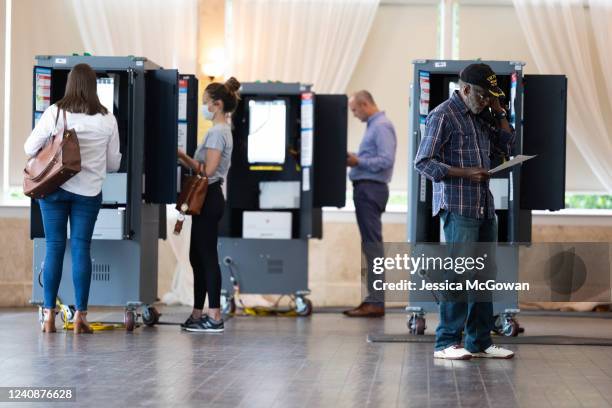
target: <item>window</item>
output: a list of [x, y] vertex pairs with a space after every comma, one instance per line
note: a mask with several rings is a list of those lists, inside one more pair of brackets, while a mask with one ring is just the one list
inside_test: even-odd
[[577, 209], [584, 209], [601, 210], [612, 209], [612, 195], [600, 194], [580, 194], [566, 193], [565, 198], [565, 202], [566, 208]]

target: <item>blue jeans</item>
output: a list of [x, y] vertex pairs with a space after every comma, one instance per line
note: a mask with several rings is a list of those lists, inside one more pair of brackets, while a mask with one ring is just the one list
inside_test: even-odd
[[70, 220], [70, 241], [72, 257], [72, 275], [75, 294], [76, 309], [80, 311], [86, 311], [91, 280], [91, 261], [90, 250], [93, 231], [102, 200], [101, 194], [91, 197], [75, 194], [58, 188], [59, 190], [38, 201], [41, 209], [46, 243], [46, 251], [43, 269], [44, 308], [54, 308], [61, 280], [67, 237], [67, 221]]
[[[491, 332], [493, 325], [493, 307], [491, 302], [440, 302], [440, 323], [436, 330], [435, 350], [441, 350], [450, 346], [461, 344], [462, 334], [465, 328], [465, 342], [464, 347], [471, 352], [480, 352], [492, 345]], [[451, 243], [488, 242], [497, 242], [497, 226], [496, 219], [476, 219], [462, 216], [442, 209], [440, 216], [443, 226], [446, 242]]]

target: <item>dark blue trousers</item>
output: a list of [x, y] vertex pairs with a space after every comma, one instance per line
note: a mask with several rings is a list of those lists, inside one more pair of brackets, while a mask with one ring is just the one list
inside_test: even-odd
[[367, 181], [358, 181], [353, 183], [354, 187], [353, 194], [353, 198], [358, 226], [360, 231], [362, 246], [362, 251], [365, 257], [367, 264], [367, 291], [364, 302], [373, 303], [384, 305], [384, 293], [381, 291], [373, 291], [373, 281], [382, 279], [384, 282], [384, 274], [378, 275], [374, 274], [372, 266], [374, 257], [384, 257], [382, 230], [382, 215], [385, 210], [389, 195], [389, 189], [387, 184], [379, 182]]
[[[465, 342], [464, 347], [471, 352], [479, 352], [484, 350], [492, 344], [490, 332], [493, 327], [493, 307], [491, 302], [442, 302], [440, 304], [440, 323], [436, 330], [436, 337], [435, 350], [441, 350], [453, 345], [461, 343], [463, 330], [465, 330]], [[445, 238], [447, 243], [461, 243], [478, 242], [491, 243], [497, 241], [497, 226], [496, 219], [486, 219], [480, 220], [462, 216], [442, 209], [440, 216], [444, 231]]]

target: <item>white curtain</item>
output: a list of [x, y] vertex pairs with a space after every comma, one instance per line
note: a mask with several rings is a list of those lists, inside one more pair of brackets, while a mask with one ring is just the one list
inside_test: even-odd
[[228, 74], [234, 75], [241, 81], [277, 81], [311, 83], [317, 92], [344, 92], [357, 62], [375, 16], [379, 0], [232, 0], [227, 2], [228, 24], [226, 33], [229, 58]]
[[186, 74], [197, 74], [198, 0], [72, 0], [77, 21], [86, 52], [102, 56], [125, 56], [130, 55], [143, 56], [166, 68], [175, 68]]
[[162, 295], [161, 301], [166, 304], [171, 305], [178, 304], [193, 305], [193, 274], [189, 259], [189, 252], [191, 225], [191, 216], [185, 217], [181, 234], [177, 236], [173, 233], [175, 224], [177, 220], [178, 213], [174, 207], [170, 205], [166, 207], [167, 215], [166, 219], [167, 224], [166, 227], [168, 232], [167, 237], [167, 241], [171, 248], [176, 258], [176, 264], [170, 291]]
[[[143, 56], [167, 69], [174, 68], [185, 74], [197, 74], [198, 6], [198, 0], [72, 0], [80, 32], [86, 52], [102, 56], [125, 56], [130, 55]], [[176, 258], [176, 263], [171, 291], [162, 296], [162, 302], [169, 304], [193, 304], [193, 278], [189, 261], [189, 237], [191, 220], [188, 216], [182, 233], [179, 237], [172, 234], [177, 213], [172, 207], [168, 209], [168, 241]]]
[[608, 97], [607, 99], [608, 103], [612, 103], [612, 75], [609, 74], [612, 67], [612, 2], [609, 0], [589, 0], [589, 7], [591, 20], [596, 43], [596, 47], [599, 58], [600, 66], [602, 67], [602, 71], [606, 73], [603, 77], [605, 84], [605, 91]]
[[568, 87], [567, 126], [568, 132], [593, 172], [608, 193], [612, 193], [612, 115], [612, 79], [610, 75], [612, 59], [612, 3], [608, 0], [590, 0], [587, 8], [584, 0], [514, 0], [515, 8], [530, 50], [540, 74], [565, 74], [568, 78]]

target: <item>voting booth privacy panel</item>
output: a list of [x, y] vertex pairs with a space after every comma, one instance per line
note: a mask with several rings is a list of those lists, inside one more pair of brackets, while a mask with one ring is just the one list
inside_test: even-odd
[[347, 129], [347, 97], [343, 95], [323, 95], [312, 92], [310, 86], [297, 83], [243, 83], [241, 90], [241, 100], [233, 118], [233, 155], [226, 186], [226, 208], [220, 226], [219, 253], [223, 276], [223, 305], [231, 305], [234, 286], [239, 286], [241, 293], [276, 294], [296, 295], [296, 310], [301, 314], [310, 314], [311, 304], [305, 297], [308, 293], [308, 238], [322, 238], [322, 206], [345, 206]]
[[[157, 297], [158, 238], [166, 238], [165, 204], [176, 202], [181, 173], [177, 165], [177, 145], [193, 152], [197, 121], [197, 80], [192, 76], [180, 76], [177, 70], [163, 68], [143, 57], [45, 56], [37, 56], [33, 74], [33, 127], [37, 122], [45, 109], [63, 97], [70, 69], [80, 63], [89, 64], [97, 74], [99, 100], [117, 118], [122, 158], [119, 171], [108, 175], [103, 186], [103, 203], [95, 227], [91, 249], [92, 263], [92, 284], [90, 294], [90, 305], [125, 305], [129, 302], [154, 303]], [[32, 302], [42, 301], [41, 275], [45, 251], [44, 229], [38, 203], [33, 199], [31, 209], [31, 237], [34, 241], [33, 284]], [[74, 304], [74, 295], [72, 286], [70, 246], [68, 244], [63, 265], [63, 276], [59, 296], [64, 304]]]
[[[491, 177], [490, 188], [494, 198], [499, 231], [498, 240], [502, 242], [531, 242], [531, 210], [558, 210], [564, 208], [565, 182], [566, 111], [567, 79], [562, 75], [523, 75], [523, 63], [510, 61], [482, 61], [489, 65], [497, 75], [499, 85], [506, 95], [504, 103], [509, 110], [509, 122], [516, 132], [516, 142], [513, 154], [537, 155], [537, 157], [507, 171]], [[429, 112], [449, 97], [457, 85], [460, 71], [469, 64], [481, 61], [441, 61], [419, 60], [414, 62], [414, 81], [411, 93], [409, 158], [412, 170], [409, 179], [409, 225], [408, 236], [410, 242], [440, 242], [439, 217], [432, 218], [432, 183], [414, 170], [412, 165], [425, 128], [425, 120]], [[502, 157], [494, 156], [492, 162], [492, 168], [502, 163]]]
[[[523, 75], [523, 62], [500, 61], [416, 60], [414, 64], [414, 74], [410, 100], [410, 127], [409, 160], [410, 164], [408, 218], [408, 240], [411, 244], [442, 242], [444, 238], [439, 217], [432, 217], [432, 183], [413, 168], [414, 159], [425, 130], [425, 121], [429, 112], [448, 98], [457, 87], [460, 71], [471, 63], [483, 62], [489, 65], [497, 75], [499, 85], [506, 95], [502, 103], [508, 110], [508, 120], [517, 133], [513, 154], [537, 155], [537, 157], [511, 169], [494, 174], [490, 181], [490, 189], [493, 195], [498, 221], [498, 242], [503, 243], [531, 243], [531, 210], [558, 210], [564, 208], [565, 177], [566, 116], [567, 78], [562, 75]], [[407, 310], [435, 309], [435, 301], [429, 304], [411, 304]], [[516, 304], [512, 305], [494, 305], [498, 313], [516, 308]], [[492, 168], [504, 162], [502, 156], [493, 156], [491, 164]], [[482, 112], [483, 120], [493, 120], [487, 112]]]

